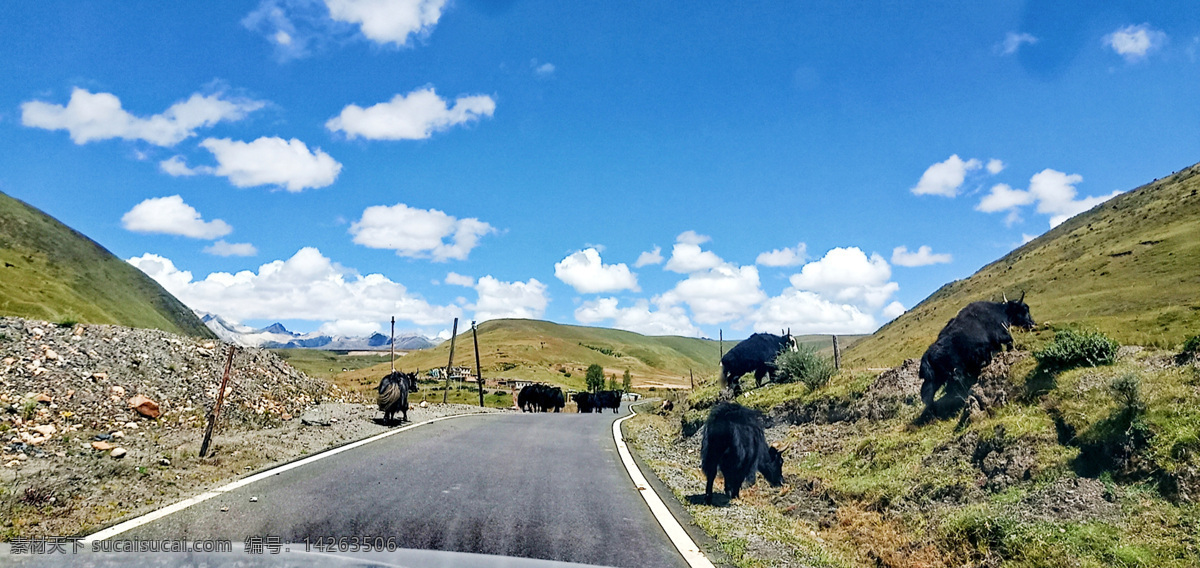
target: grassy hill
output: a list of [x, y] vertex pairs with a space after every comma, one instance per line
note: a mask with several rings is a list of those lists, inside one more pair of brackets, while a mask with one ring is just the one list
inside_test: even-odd
[[1200, 163], [1119, 196], [1069, 220], [983, 268], [969, 278], [948, 283], [925, 300], [846, 352], [847, 364], [860, 367], [895, 366], [908, 357], [919, 357], [950, 318], [971, 301], [1014, 297], [1024, 290], [1035, 321], [1059, 326], [1073, 325], [1100, 330], [1124, 343], [1167, 347], [1176, 346], [1200, 329]]
[[[694, 373], [698, 383], [715, 375], [719, 358], [718, 341], [674, 336], [647, 336], [623, 330], [567, 325], [535, 320], [505, 319], [485, 322], [477, 326], [484, 379], [506, 378], [542, 381], [579, 389], [583, 388], [586, 369], [591, 363], [604, 366], [606, 376], [616, 375], [620, 379], [626, 369], [630, 372], [635, 387], [687, 387], [690, 383], [690, 373]], [[396, 366], [403, 370], [443, 368], [447, 365], [450, 341], [431, 349], [412, 352], [397, 358]], [[337, 381], [344, 386], [354, 387], [376, 383], [389, 367], [388, 362], [370, 367], [338, 374]], [[475, 352], [468, 323], [466, 331], [460, 331], [455, 348], [455, 365], [475, 368]], [[830, 336], [802, 336], [800, 341], [831, 351]], [[844, 337], [839, 340], [845, 346], [857, 337]], [[725, 341], [725, 350], [730, 348], [737, 342]]]
[[193, 312], [141, 271], [115, 256], [100, 245], [33, 207], [0, 192], [0, 314], [59, 322], [72, 321], [156, 329], [195, 336], [214, 337]]

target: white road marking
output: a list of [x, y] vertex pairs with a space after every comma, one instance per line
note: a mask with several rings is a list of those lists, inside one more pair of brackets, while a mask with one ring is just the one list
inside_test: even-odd
[[677, 549], [692, 568], [715, 568], [679, 523], [656, 492], [650, 486], [648, 482], [634, 461], [621, 433], [621, 423], [635, 415], [631, 406], [631, 414], [613, 422], [613, 434], [617, 449], [622, 461], [639, 493], [646, 502], [654, 516]]
[[357, 448], [363, 445], [412, 429], [439, 421], [466, 416], [482, 415], [482, 412], [439, 417], [384, 432], [368, 438], [316, 454], [312, 456], [270, 469], [176, 503], [169, 506], [91, 534], [80, 541], [85, 545], [95, 541], [106, 540], [212, 498], [286, 471]]

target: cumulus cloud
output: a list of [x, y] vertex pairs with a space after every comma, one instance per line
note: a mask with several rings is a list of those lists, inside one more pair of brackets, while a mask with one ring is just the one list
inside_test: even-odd
[[756, 259], [756, 264], [765, 266], [780, 267], [796, 266], [802, 263], [806, 260], [806, 247], [805, 243], [799, 243], [796, 247], [777, 249], [759, 254]]
[[204, 221], [198, 211], [185, 203], [179, 194], [165, 197], [147, 199], [136, 205], [122, 216], [122, 226], [127, 230], [144, 233], [155, 233], [177, 235], [200, 239], [210, 240], [229, 234], [233, 230], [231, 226], [222, 220]]
[[401, 46], [407, 44], [410, 36], [428, 34], [437, 24], [445, 4], [445, 0], [324, 0], [332, 20], [359, 25], [364, 36], [377, 43]]
[[906, 312], [906, 308], [898, 301], [893, 301], [882, 309], [881, 313], [886, 320], [887, 321], [891, 321]]
[[553, 64], [548, 62], [539, 64], [538, 59], [533, 59], [530, 63], [531, 67], [534, 71], [535, 74], [541, 77], [549, 77], [555, 72], [556, 68]]
[[600, 254], [594, 247], [573, 253], [555, 264], [555, 275], [558, 279], [571, 286], [579, 293], [589, 293], [612, 292], [623, 290], [639, 291], [637, 278], [624, 263], [605, 265], [602, 261]]
[[634, 264], [635, 269], [643, 266], [660, 264], [665, 260], [661, 253], [661, 247], [656, 246], [650, 251], [646, 251], [641, 253]]
[[900, 246], [893, 249], [893, 254], [891, 260], [892, 264], [909, 267], [916, 267], [942, 263], [948, 263], [952, 262], [952, 255], [948, 254], [934, 254], [930, 246], [924, 245], [919, 247], [916, 252], [909, 252], [906, 246]]
[[443, 282], [448, 285], [453, 285], [473, 288], [475, 285], [475, 281], [473, 277], [458, 274], [454, 272], [448, 272]]
[[331, 336], [341, 336], [358, 337], [369, 336], [375, 333], [382, 331], [382, 325], [377, 321], [370, 321], [342, 319], [323, 323], [318, 329], [319, 333]]
[[981, 168], [983, 164], [977, 159], [972, 159], [965, 161], [955, 154], [944, 161], [931, 165], [922, 175], [917, 185], [910, 189], [914, 195], [937, 195], [954, 198], [965, 181], [966, 175]]
[[355, 243], [372, 248], [393, 250], [400, 256], [416, 258], [431, 258], [437, 262], [466, 259], [481, 237], [496, 231], [492, 226], [475, 218], [459, 219], [435, 209], [426, 210], [415, 208], [400, 203], [393, 206], [372, 206], [365, 209], [360, 219], [352, 223], [349, 230]]
[[857, 247], [839, 248], [830, 249], [820, 260], [806, 264], [799, 273], [791, 276], [788, 281], [798, 290], [815, 292], [836, 303], [848, 303], [871, 310], [879, 309], [899, 288], [898, 283], [890, 282], [891, 270], [886, 260], [877, 253], [872, 253], [870, 257]]
[[832, 302], [813, 292], [788, 288], [779, 296], [766, 300], [750, 317], [755, 331], [777, 333], [782, 329], [790, 329], [792, 334], [863, 334], [873, 332], [878, 326], [877, 320], [854, 305]]
[[40, 101], [30, 101], [22, 104], [22, 125], [50, 130], [66, 130], [74, 142], [81, 145], [93, 141], [117, 138], [128, 140], [140, 140], [159, 146], [170, 147], [195, 134], [197, 129], [212, 126], [220, 122], [239, 120], [247, 114], [264, 106], [264, 102], [238, 98], [226, 98], [220, 93], [209, 95], [194, 94], [187, 100], [175, 103], [162, 113], [143, 118], [134, 115], [123, 109], [118, 97], [110, 93], [92, 93], [85, 89], [75, 87], [66, 106]]
[[223, 240], [218, 240], [201, 251], [211, 255], [227, 257], [234, 256], [247, 257], [257, 255], [257, 249], [250, 243], [229, 243]]
[[542, 317], [549, 300], [546, 294], [546, 286], [532, 277], [526, 282], [505, 282], [488, 275], [479, 279], [475, 286], [478, 297], [477, 302], [469, 307], [475, 311], [475, 319], [479, 321], [506, 318], [538, 319]]
[[219, 163], [210, 173], [228, 178], [232, 184], [238, 187], [250, 187], [264, 185], [280, 186], [290, 192], [299, 192], [305, 189], [325, 187], [334, 183], [343, 165], [318, 148], [311, 152], [303, 141], [293, 138], [289, 142], [277, 137], [261, 137], [250, 143], [228, 139], [207, 138], [199, 145], [210, 151]]
[[676, 243], [673, 247], [671, 256], [664, 266], [665, 270], [686, 274], [696, 272], [713, 269], [723, 264], [723, 260], [713, 252], [701, 250], [700, 245], [711, 240], [708, 236], [698, 234], [690, 230], [677, 236]]
[[433, 305], [411, 293], [402, 285], [380, 274], [363, 275], [334, 263], [316, 248], [304, 247], [287, 260], [278, 260], [261, 265], [256, 272], [247, 270], [236, 273], [215, 272], [200, 280], [194, 280], [191, 272], [179, 270], [170, 259], [150, 253], [127, 260], [153, 278], [190, 308], [218, 314], [234, 320], [255, 319], [292, 319], [331, 322], [354, 320], [359, 321], [387, 321], [391, 316], [420, 325], [442, 325], [463, 313], [460, 307]]
[[986, 165], [986, 169], [990, 174], [994, 175], [998, 174], [1005, 169], [1006, 166], [1002, 160], [997, 159], [993, 158], [988, 161]]
[[1008, 32], [1005, 38], [997, 47], [997, 51], [1002, 55], [1010, 55], [1016, 53], [1022, 46], [1027, 44], [1032, 45], [1037, 43], [1038, 38], [1030, 34], [1022, 32]]
[[707, 270], [689, 272], [689, 276], [659, 298], [659, 306], [673, 306], [682, 303], [689, 307], [697, 323], [714, 324], [742, 318], [750, 314], [754, 306], [766, 299], [766, 294], [761, 290], [758, 269], [754, 266], [737, 266], [723, 263]]
[[1077, 199], [1076, 185], [1082, 182], [1083, 178], [1077, 174], [1066, 174], [1049, 168], [1031, 176], [1029, 190], [1014, 189], [1004, 184], [996, 184], [975, 208], [983, 212], [992, 212], [1009, 211], [1009, 223], [1018, 218], [1019, 207], [1037, 203], [1036, 212], [1051, 215], [1050, 224], [1052, 228], [1072, 217], [1120, 194], [1118, 190], [1107, 195], [1095, 196]]
[[494, 115], [495, 102], [490, 96], [478, 95], [459, 97], [452, 106], [436, 94], [432, 87], [412, 91], [407, 95], [397, 94], [389, 102], [379, 103], [367, 108], [352, 104], [345, 107], [339, 115], [326, 121], [326, 128], [334, 132], [344, 132], [349, 139], [360, 137], [373, 140], [417, 140], [429, 138], [433, 133], [447, 130], [452, 127]]
[[588, 301], [575, 310], [574, 315], [576, 320], [582, 323], [591, 324], [611, 320], [613, 327], [647, 335], [676, 335], [694, 337], [702, 335], [701, 330], [690, 321], [684, 309], [680, 306], [659, 306], [657, 310], [653, 310], [649, 301], [644, 299], [637, 300], [633, 306], [620, 308], [617, 298], [608, 297]]
[[1142, 59], [1165, 44], [1168, 36], [1160, 30], [1153, 29], [1147, 22], [1142, 24], [1127, 26], [1105, 36], [1104, 43], [1129, 63], [1133, 63]]
[[163, 172], [175, 177], [200, 175], [213, 173], [213, 168], [202, 166], [194, 168], [188, 166], [183, 157], [178, 154], [159, 163], [160, 168]]

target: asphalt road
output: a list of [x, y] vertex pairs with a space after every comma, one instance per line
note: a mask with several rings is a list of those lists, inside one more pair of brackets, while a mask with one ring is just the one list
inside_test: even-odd
[[650, 513], [620, 462], [611, 435], [611, 422], [620, 415], [608, 414], [501, 414], [466, 416], [422, 426], [271, 477], [208, 500], [121, 535], [116, 538], [220, 538], [240, 542], [256, 536], [278, 536], [285, 542], [348, 537], [394, 537], [399, 547], [525, 557], [621, 567], [687, 566]]

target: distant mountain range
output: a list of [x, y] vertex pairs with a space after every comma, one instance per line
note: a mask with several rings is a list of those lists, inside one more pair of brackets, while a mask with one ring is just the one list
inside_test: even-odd
[[[330, 336], [316, 332], [305, 334], [289, 331], [279, 322], [263, 328], [257, 328], [228, 322], [216, 314], [197, 312], [202, 322], [222, 340], [243, 346], [274, 349], [281, 348], [301, 348], [346, 351], [373, 350], [386, 350], [389, 346], [389, 337], [381, 333], [375, 333], [367, 337]], [[407, 351], [425, 349], [438, 345], [440, 341], [417, 334], [408, 333], [395, 336], [395, 349]]]

